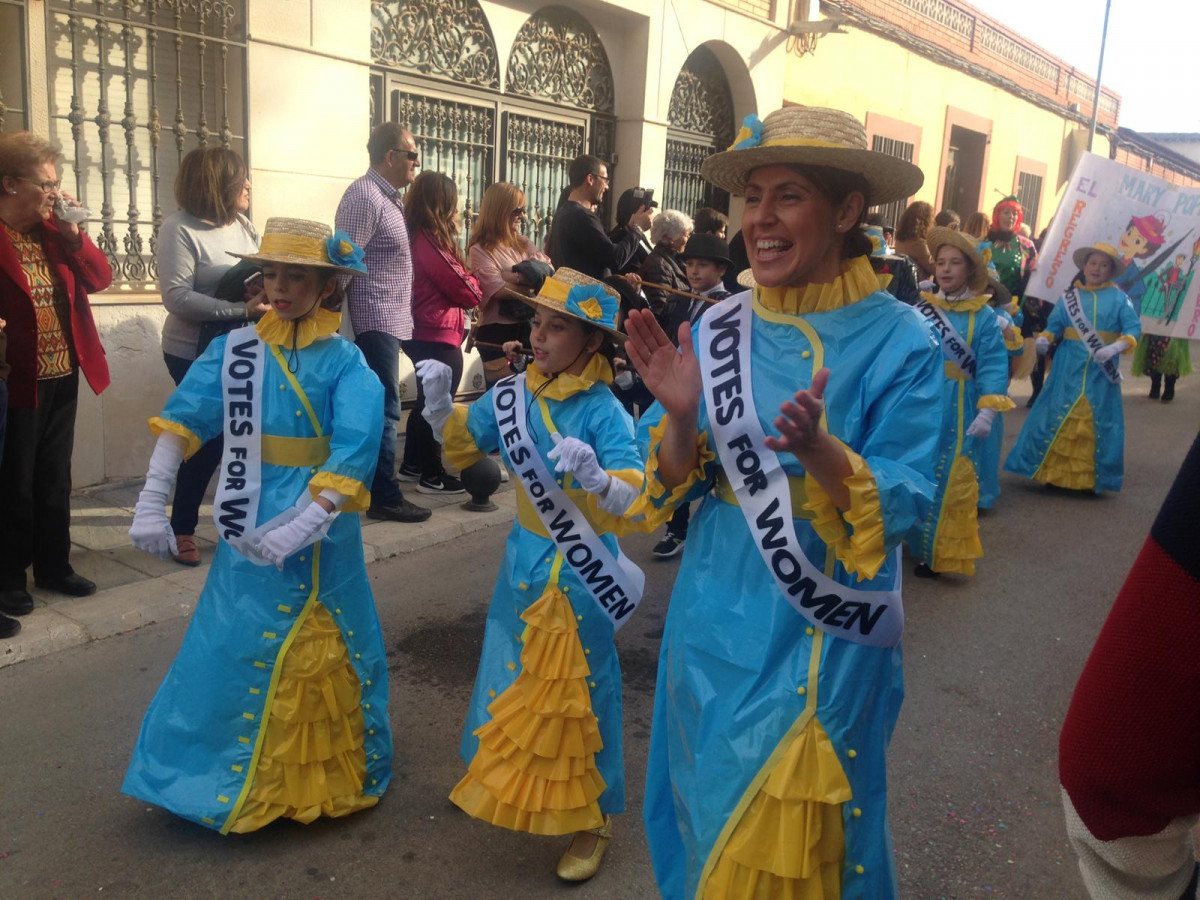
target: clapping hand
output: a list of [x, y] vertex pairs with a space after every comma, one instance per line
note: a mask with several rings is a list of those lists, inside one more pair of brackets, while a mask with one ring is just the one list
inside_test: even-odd
[[699, 363], [694, 351], [690, 323], [681, 323], [678, 334], [679, 346], [677, 351], [650, 310], [630, 310], [625, 322], [628, 339], [625, 345], [630, 359], [646, 386], [671, 416], [680, 419], [693, 419], [697, 416], [702, 388], [702, 379]]
[[792, 401], [786, 402], [780, 406], [781, 415], [773, 422], [780, 432], [781, 437], [767, 436], [765, 442], [767, 447], [777, 452], [789, 452], [799, 457], [809, 451], [818, 449], [824, 432], [821, 421], [824, 410], [823, 397], [831, 371], [827, 368], [822, 368], [814, 374], [811, 387], [796, 393]]

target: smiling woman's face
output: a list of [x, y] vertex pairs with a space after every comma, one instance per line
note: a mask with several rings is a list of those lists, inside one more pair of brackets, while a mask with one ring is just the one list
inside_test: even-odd
[[764, 287], [795, 286], [832, 281], [840, 272], [841, 251], [844, 237], [839, 228], [839, 220], [854, 222], [861, 208], [862, 194], [854, 193], [841, 205], [853, 207], [838, 209], [809, 179], [792, 167], [784, 165], [769, 165], [752, 170], [747, 181], [742, 227], [750, 263], [756, 282]]

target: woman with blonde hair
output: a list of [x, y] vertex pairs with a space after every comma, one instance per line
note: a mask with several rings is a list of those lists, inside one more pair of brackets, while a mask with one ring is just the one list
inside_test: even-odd
[[[253, 253], [259, 246], [259, 235], [246, 215], [249, 208], [251, 187], [244, 162], [237, 152], [220, 146], [195, 148], [183, 157], [175, 182], [175, 198], [180, 210], [167, 217], [160, 229], [157, 245], [157, 260], [163, 301], [168, 313], [162, 329], [163, 360], [176, 387], [215, 336], [259, 318], [267, 308], [260, 280], [252, 281], [232, 299], [218, 297], [218, 287], [237, 262], [229, 253]], [[223, 440], [218, 435], [180, 465], [173, 502], [171, 523], [178, 547], [172, 558], [183, 565], [196, 566], [202, 562], [195, 537], [200, 505], [221, 457]]]
[[[403, 352], [416, 364], [423, 360], [436, 359], [449, 367], [452, 374], [451, 394], [456, 393], [463, 369], [462, 341], [465, 335], [465, 311], [477, 307], [482, 298], [479, 282], [466, 268], [458, 245], [460, 218], [457, 187], [452, 179], [442, 173], [427, 171], [417, 177], [403, 199], [412, 251], [413, 277], [412, 301], [413, 337], [402, 342]], [[408, 420], [403, 460], [398, 471], [401, 481], [416, 481], [418, 492], [428, 494], [462, 494], [462, 484], [444, 471], [440, 446], [421, 413], [426, 399], [418, 384], [417, 400]]]
[[[483, 299], [478, 311], [475, 340], [498, 347], [509, 341], [518, 341], [527, 346], [529, 333], [529, 308], [516, 295], [532, 295], [541, 285], [536, 273], [539, 267], [520, 265], [532, 261], [544, 264], [546, 272], [550, 270], [550, 261], [521, 230], [527, 216], [526, 196], [515, 184], [499, 182], [488, 187], [484, 194], [475, 227], [468, 245], [468, 260], [471, 271], [479, 281]], [[489, 386], [509, 374], [505, 353], [497, 349], [480, 346], [479, 351], [484, 363], [485, 380]]]
[[962, 225], [962, 230], [977, 241], [980, 241], [986, 238], [991, 225], [991, 222], [987, 214], [981, 211], [977, 211], [970, 214]]
[[908, 206], [902, 215], [897, 227], [894, 249], [912, 259], [925, 279], [933, 278], [934, 266], [926, 240], [926, 234], [934, 224], [934, 209], [928, 202], [916, 201]]

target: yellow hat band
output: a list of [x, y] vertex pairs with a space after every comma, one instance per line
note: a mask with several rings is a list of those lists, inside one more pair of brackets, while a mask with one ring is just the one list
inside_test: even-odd
[[843, 143], [807, 138], [780, 138], [764, 141], [757, 146], [766, 148], [773, 147], [804, 147], [831, 148], [849, 150], [866, 148], [857, 148], [849, 147]]
[[275, 255], [294, 256], [311, 259], [314, 264], [331, 265], [323, 240], [315, 237], [277, 233], [269, 233], [263, 236], [258, 255]]
[[565, 303], [569, 295], [571, 286], [564, 282], [558, 281], [552, 278], [547, 278], [543, 283], [538, 295], [540, 298], [547, 299], [557, 302]]

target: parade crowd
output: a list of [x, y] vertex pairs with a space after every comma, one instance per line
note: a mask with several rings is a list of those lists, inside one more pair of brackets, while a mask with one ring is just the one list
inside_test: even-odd
[[[221, 539], [182, 646], [143, 719], [122, 791], [220, 833], [254, 831], [276, 820], [345, 816], [378, 804], [392, 777], [393, 738], [383, 637], [363, 560], [360, 515], [413, 524], [431, 515], [415, 495], [460, 494], [469, 475], [513, 479], [518, 507], [493, 590], [460, 747], [464, 773], [449, 798], [473, 819], [530, 834], [569, 837], [556, 873], [570, 883], [596, 875], [626, 802], [621, 673], [614, 635], [636, 612], [646, 577], [620, 549], [622, 535], [660, 532], [653, 556], [679, 559], [660, 655], [642, 816], [659, 892], [666, 898], [885, 898], [897, 895], [887, 814], [886, 749], [901, 708], [902, 544], [921, 578], [971, 578], [985, 550], [979, 514], [1000, 501], [999, 468], [1063, 492], [1120, 492], [1124, 439], [1119, 356], [1129, 354], [1164, 402], [1190, 368], [1186, 342], [1141, 335], [1140, 263], [1162, 248], [1161, 222], [1134, 218], [1115, 247], [1086, 235], [1072, 256], [1079, 277], [1055, 303], [1024, 296], [1038, 253], [1015, 196], [987, 213], [909, 204], [894, 231], [868, 209], [914, 196], [924, 180], [916, 165], [868, 149], [862, 123], [840, 110], [793, 106], [745, 121], [732, 146], [703, 163], [704, 179], [745, 202], [738, 228], [716, 209], [661, 210], [650, 189], [631, 188], [617, 198], [611, 232], [598, 215], [610, 186], [608, 164], [588, 154], [575, 158], [544, 247], [524, 236], [528, 199], [516, 184], [489, 185], [465, 243], [457, 186], [446, 174], [422, 170], [415, 136], [395, 122], [375, 127], [367, 144], [368, 167], [326, 222], [271, 217], [260, 234], [248, 217], [251, 186], [243, 159], [225, 147], [196, 148], [183, 159], [174, 189], [180, 210], [163, 221], [156, 247], [164, 306], [163, 360], [177, 389], [148, 424], [157, 438], [129, 536], [136, 548], [192, 567], [202, 562], [195, 536], [201, 503], [216, 477], [213, 517]], [[111, 283], [109, 262], [78, 224], [86, 216], [59, 183], [60, 152], [38, 135], [0, 134], [0, 637], [11, 637], [34, 604], [26, 583], [79, 597], [96, 587], [70, 568], [70, 469], [80, 372], [96, 394], [110, 382], [88, 297]], [[1092, 896], [1178, 898], [1195, 893], [1195, 863], [1179, 851], [1198, 812], [1195, 755], [1176, 754], [1181, 780], [1140, 792], [1141, 819], [1129, 825], [1109, 759], [1094, 759], [1114, 723], [1083, 698], [1084, 678], [1062, 750], [1068, 829]], [[1031, 409], [1006, 460], [1001, 459], [1011, 380], [1032, 379]], [[480, 350], [488, 391], [473, 404], [456, 404], [466, 344]], [[414, 361], [420, 385], [397, 460], [401, 353]], [[1184, 474], [1163, 515], [1179, 517], [1200, 476]], [[1194, 590], [1195, 572], [1162, 590]], [[1155, 534], [1186, 570], [1186, 552]], [[1112, 669], [1092, 658], [1091, 682]]]

